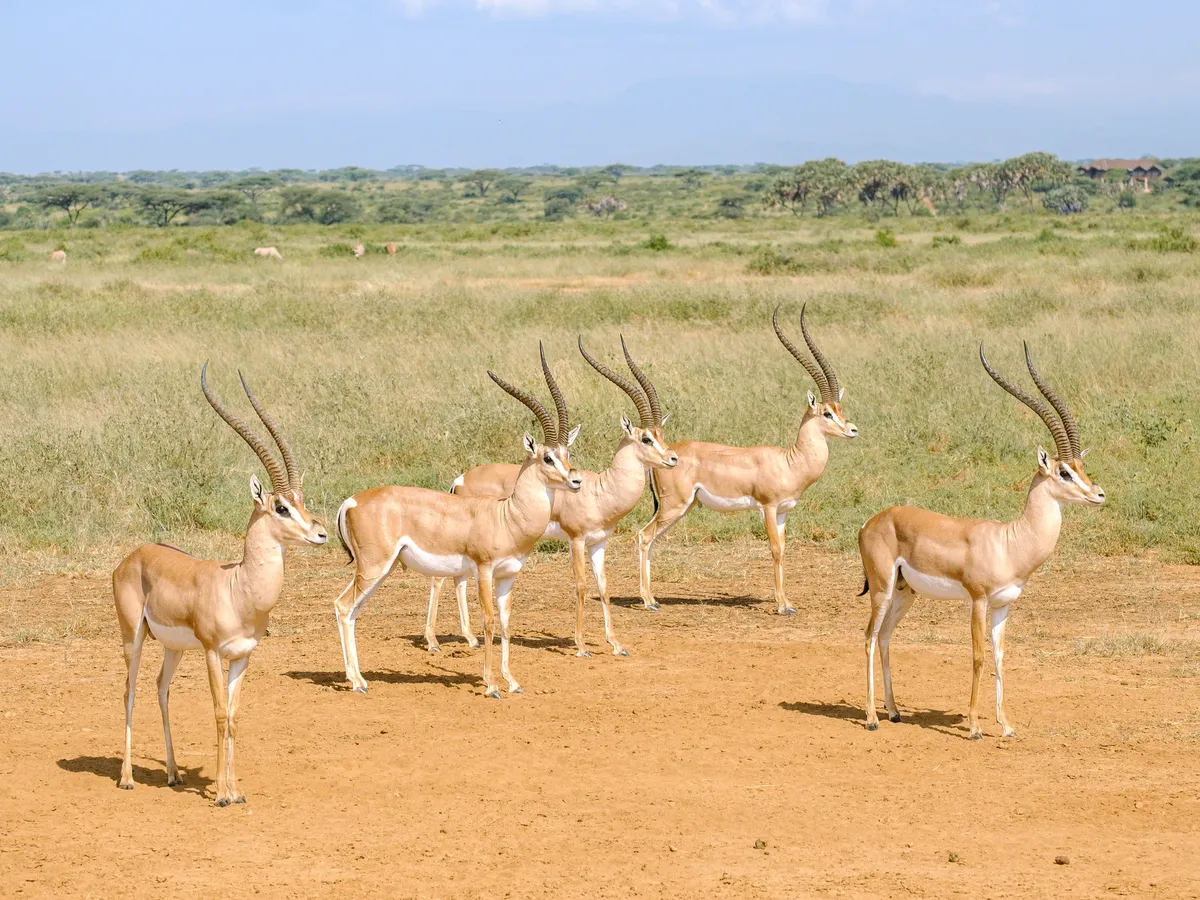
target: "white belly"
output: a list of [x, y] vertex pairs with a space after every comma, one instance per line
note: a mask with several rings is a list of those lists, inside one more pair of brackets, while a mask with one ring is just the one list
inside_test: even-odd
[[1023, 585], [1011, 585], [994, 591], [989, 597], [989, 605], [994, 607], [1005, 606], [1016, 600], [1018, 596], [1022, 593]]
[[256, 638], [242, 637], [238, 637], [226, 641], [219, 646], [220, 655], [224, 658], [229, 659], [238, 659], [249, 655], [256, 647], [258, 642]]
[[165, 648], [178, 651], [194, 649], [199, 649], [203, 646], [193, 631], [188, 626], [168, 626], [156, 624], [147, 614], [145, 618], [151, 633]]
[[511, 578], [521, 571], [525, 561], [525, 557], [514, 557], [498, 560], [493, 565], [493, 578], [497, 580]]
[[757, 509], [759, 505], [753, 498], [748, 496], [738, 497], [722, 497], [711, 494], [703, 485], [696, 485], [695, 496], [702, 506], [715, 511], [728, 512]]
[[474, 574], [475, 566], [469, 558], [460, 554], [438, 554], [426, 552], [404, 537], [401, 541], [400, 559], [406, 568], [431, 577], [450, 577]]
[[971, 600], [969, 594], [960, 582], [940, 576], [924, 574], [914, 569], [904, 559], [898, 560], [904, 579], [916, 594], [932, 599], [951, 600]]

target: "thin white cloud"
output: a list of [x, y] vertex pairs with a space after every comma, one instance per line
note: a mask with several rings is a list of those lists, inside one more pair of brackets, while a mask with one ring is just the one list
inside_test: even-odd
[[676, 20], [700, 19], [726, 25], [763, 24], [771, 22], [806, 23], [822, 19], [828, 10], [829, 0], [395, 0], [395, 5], [404, 13], [411, 16], [420, 16], [440, 7], [472, 8], [497, 17], [543, 17], [567, 14], [586, 14], [632, 16], [642, 18]]

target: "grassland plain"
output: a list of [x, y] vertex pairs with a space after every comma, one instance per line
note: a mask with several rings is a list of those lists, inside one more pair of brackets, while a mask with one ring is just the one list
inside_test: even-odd
[[[1019, 512], [1038, 444], [1050, 443], [1039, 421], [990, 382], [977, 363], [978, 342], [986, 338], [993, 363], [1012, 376], [1021, 376], [1020, 339], [1029, 339], [1041, 368], [1077, 412], [1092, 472], [1112, 498], [1100, 511], [1070, 511], [1060, 547], [1067, 557], [1155, 555], [1168, 562], [1200, 564], [1200, 505], [1196, 485], [1200, 256], [1146, 239], [1179, 216], [1091, 216], [1051, 230], [1041, 215], [897, 220], [895, 248], [867, 222], [770, 219], [679, 224], [663, 247], [637, 222], [503, 223], [487, 226], [230, 227], [8, 233], [1, 240], [0, 285], [0, 543], [6, 582], [56, 571], [102, 571], [142, 539], [166, 539], [201, 553], [232, 553], [247, 516], [245, 481], [257, 463], [203, 403], [197, 386], [200, 364], [210, 358], [212, 382], [227, 401], [240, 402], [235, 370], [240, 367], [290, 435], [303, 465], [310, 506], [330, 518], [344, 496], [370, 485], [406, 482], [441, 488], [468, 465], [517, 456], [528, 415], [489, 384], [486, 369], [537, 389], [536, 341], [543, 339], [583, 433], [572, 455], [587, 468], [606, 465], [627, 400], [581, 362], [574, 340], [582, 333], [592, 353], [616, 361], [620, 333], [650, 371], [670, 412], [669, 436], [743, 444], [791, 442], [811, 384], [770, 332], [769, 315], [781, 303], [785, 327], [798, 334], [800, 306], [808, 302], [811, 329], [837, 368], [860, 439], [835, 446], [829, 469], [790, 517], [789, 538], [853, 554], [858, 525], [889, 503], [915, 503], [952, 514], [1011, 517]], [[690, 515], [668, 541], [721, 541], [762, 531], [754, 516]], [[260, 243], [279, 246], [283, 261], [253, 259], [249, 252]], [[631, 530], [648, 517], [649, 498], [623, 526]], [[45, 261], [56, 245], [68, 249], [65, 267]], [[360, 239], [373, 251], [355, 261], [348, 247]], [[402, 244], [395, 259], [381, 252], [390, 238]]]

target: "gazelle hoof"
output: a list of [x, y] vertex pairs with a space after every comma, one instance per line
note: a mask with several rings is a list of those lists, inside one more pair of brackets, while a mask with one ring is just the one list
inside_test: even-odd
[[246, 799], [244, 795], [240, 795], [232, 801], [236, 804], [246, 804]]
[[866, 725], [866, 730], [871, 731], [876, 731], [878, 728], [878, 721], [874, 722], [868, 722]]
[[231, 802], [229, 798], [223, 797], [217, 799], [215, 805], [222, 808], [227, 807]]
[[485, 690], [485, 698], [496, 699], [501, 699], [501, 695], [498, 688], [493, 687]]
[[475, 638], [471, 638], [467, 641], [469, 649], [478, 649], [480, 645], [479, 640]]
[[796, 609], [792, 607], [787, 607], [777, 611], [779, 615], [786, 616], [790, 616], [796, 614]]
[[897, 712], [889, 715], [889, 720], [894, 723], [898, 723], [902, 721], [901, 715]]
[[969, 739], [977, 741], [983, 739], [983, 735], [982, 732], [974, 732], [969, 735]]
[[586, 650], [579, 650], [576, 655], [580, 658], [591, 658], [593, 654]]
[[167, 781], [167, 786], [177, 786], [183, 784], [183, 778], [178, 774], [168, 774]]
[[1003, 731], [1002, 737], [1008, 738], [1012, 737], [1016, 737], [1016, 732], [1014, 728], [1006, 726]]
[[652, 603], [647, 604], [643, 605], [646, 610], [653, 611], [659, 611], [659, 605], [656, 601]]
[[524, 688], [518, 685], [509, 688], [509, 694], [524, 694], [525, 692]]
[[431, 644], [426, 646], [429, 653], [440, 653], [441, 649], [439, 645]]
[[368, 690], [367, 686], [364, 684], [362, 685], [355, 686], [352, 688], [352, 692], [359, 693], [365, 695], [367, 694]]
[[124, 790], [133, 790], [134, 786], [135, 785], [131, 782], [127, 783], [119, 783], [117, 788]]
[[629, 653], [626, 649], [622, 648], [620, 649], [614, 650], [613, 655], [615, 656], [628, 657]]

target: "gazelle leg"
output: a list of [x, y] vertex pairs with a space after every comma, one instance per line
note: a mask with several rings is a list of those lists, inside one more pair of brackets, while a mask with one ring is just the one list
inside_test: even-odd
[[229, 801], [235, 803], [245, 803], [245, 797], [238, 787], [235, 768], [234, 753], [237, 725], [237, 718], [242, 681], [249, 659], [249, 655], [230, 661], [229, 666], [227, 690], [227, 744], [227, 786]]
[[484, 624], [484, 649], [483, 674], [486, 697], [499, 699], [501, 695], [493, 674], [493, 639], [496, 627], [496, 615], [493, 596], [493, 572], [491, 566], [478, 566], [476, 576], [478, 593], [481, 605]]
[[665, 532], [685, 516], [692, 506], [691, 500], [681, 508], [669, 510], [664, 506], [660, 506], [652, 519], [637, 534], [639, 565], [640, 595], [645, 609], [658, 610], [659, 606], [652, 592], [650, 556], [653, 543]]
[[613, 655], [620, 656], [628, 656], [628, 653], [616, 639], [612, 626], [609, 594], [607, 589], [605, 563], [606, 542], [602, 542], [592, 546], [589, 550], [589, 555], [593, 574], [602, 604], [606, 639], [612, 648]]
[[182, 784], [182, 779], [179, 774], [174, 753], [169, 717], [169, 696], [170, 686], [183, 655], [183, 651], [164, 648], [164, 656], [157, 683], [159, 704], [163, 723], [166, 757], [167, 785]]
[[468, 598], [467, 594], [469, 577], [465, 576], [455, 579], [455, 589], [460, 621], [460, 627], [462, 635], [471, 649], [476, 649], [479, 645], [478, 639], [474, 636], [470, 623]]
[[365, 588], [360, 585], [367, 580], [357, 571], [354, 578], [335, 601], [335, 615], [338, 625], [347, 680], [355, 692], [366, 693], [368, 686], [360, 671], [357, 654], [355, 635], [356, 620], [362, 609], [390, 571], [390, 567]]
[[569, 549], [570, 562], [576, 590], [576, 616], [575, 639], [578, 657], [591, 658], [591, 653], [587, 650], [583, 635], [583, 626], [586, 596], [585, 544], [582, 538], [570, 540]]
[[783, 561], [785, 547], [786, 515], [773, 507], [763, 506], [761, 509], [773, 559], [775, 580], [775, 598], [777, 606], [777, 613], [781, 615], [791, 615], [795, 613], [795, 609], [787, 599], [784, 588]]
[[496, 602], [498, 607], [501, 632], [501, 674], [509, 684], [509, 693], [525, 693], [523, 689], [512, 675], [509, 666], [509, 653], [510, 649], [509, 634], [509, 627], [511, 608], [511, 603], [510, 599], [514, 578], [508, 577], [496, 581]]
[[213, 699], [217, 736], [217, 760], [216, 805], [223, 807], [229, 805], [231, 798], [228, 787], [228, 701], [225, 676], [220, 655], [215, 649], [206, 649], [206, 662], [210, 689]]
[[1004, 712], [1003, 705], [1004, 696], [1003, 675], [1003, 664], [1006, 623], [1010, 605], [996, 606], [990, 610], [991, 631], [996, 682], [996, 719], [1002, 730], [1002, 736], [1007, 737], [1015, 736], [1015, 729], [1010, 726]]
[[127, 681], [124, 699], [125, 713], [125, 752], [118, 786], [123, 789], [132, 789], [134, 785], [132, 773], [132, 751], [131, 747], [132, 719], [135, 698], [137, 677], [140, 665], [140, 660], [146, 634], [146, 622], [144, 615], [138, 622], [131, 640], [123, 645], [124, 654], [127, 665]]
[[983, 735], [979, 722], [979, 706], [981, 679], [986, 656], [985, 635], [985, 626], [988, 604], [986, 598], [972, 600], [971, 617], [971, 626], [973, 661], [971, 696], [968, 718], [970, 740], [982, 739]]
[[866, 728], [871, 731], [878, 730], [878, 719], [875, 698], [875, 681], [874, 664], [876, 647], [883, 622], [888, 614], [892, 600], [893, 585], [889, 585], [886, 591], [873, 592], [871, 596], [872, 610], [865, 634], [865, 645], [867, 668]]
[[441, 577], [433, 577], [431, 582], [426, 625], [424, 634], [428, 652], [440, 652], [440, 646], [435, 634], [439, 597], [445, 578]]
[[893, 695], [890, 662], [890, 643], [893, 632], [908, 611], [916, 597], [909, 589], [896, 589], [893, 593], [892, 604], [880, 630], [879, 637], [879, 646], [884, 683], [885, 697], [885, 708], [891, 722], [900, 722], [901, 718]]

